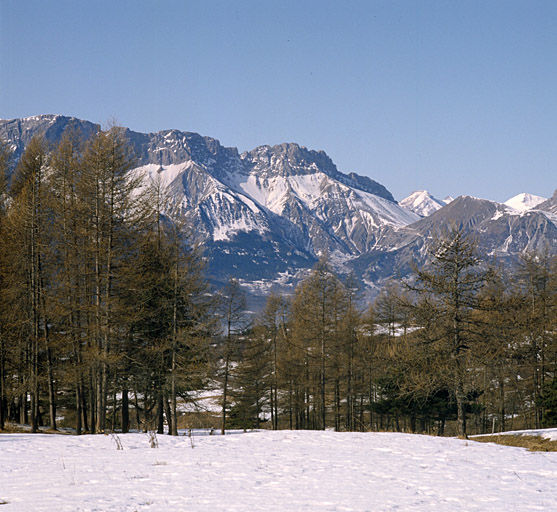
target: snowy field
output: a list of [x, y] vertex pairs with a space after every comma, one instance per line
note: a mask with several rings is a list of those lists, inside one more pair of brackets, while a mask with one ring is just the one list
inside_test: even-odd
[[[240, 512], [263, 511], [454, 511], [557, 511], [557, 453], [534, 453], [521, 449], [454, 439], [391, 433], [356, 433], [267, 431], [223, 436], [201, 436], [173, 438], [158, 435], [158, 448], [151, 448], [147, 434], [81, 436], [14, 434], [0, 434], [0, 512], [30, 511], [236, 511]], [[118, 439], [123, 449], [117, 450]]]

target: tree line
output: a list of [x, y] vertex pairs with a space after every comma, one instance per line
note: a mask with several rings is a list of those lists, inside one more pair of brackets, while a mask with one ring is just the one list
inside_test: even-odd
[[512, 428], [537, 428], [557, 425], [557, 259], [547, 253], [523, 254], [518, 264], [510, 268], [482, 261], [477, 253], [475, 240], [457, 226], [450, 226], [430, 250], [430, 263], [422, 268], [415, 268], [411, 278], [389, 282], [368, 308], [359, 308], [358, 291], [353, 279], [341, 280], [333, 271], [325, 258], [321, 259], [308, 278], [299, 284], [292, 299], [271, 295], [263, 312], [255, 321], [236, 372], [238, 396], [234, 409], [239, 425], [257, 427], [265, 420], [274, 428], [356, 430], [400, 430], [444, 434], [449, 424], [452, 434], [484, 433]]
[[3, 144], [0, 155], [0, 430], [8, 420], [29, 425], [34, 433], [44, 424], [56, 429], [60, 418], [71, 422], [77, 433], [142, 428], [176, 435], [183, 419], [181, 407], [192, 401], [192, 393], [216, 387], [221, 410], [218, 422], [223, 433], [229, 428], [396, 430], [460, 434], [557, 424], [557, 262], [547, 251], [522, 256], [519, 264], [508, 269], [479, 259], [474, 240], [453, 225], [430, 250], [430, 264], [415, 269], [411, 279], [389, 282], [370, 305], [363, 305], [355, 278], [340, 278], [324, 255], [290, 297], [271, 293], [261, 314], [249, 316], [244, 291], [234, 279], [221, 290], [213, 291], [204, 276], [204, 254], [179, 217], [174, 217], [160, 180], [146, 186], [142, 177], [134, 173], [135, 159], [121, 129], [113, 127], [85, 140], [69, 129], [55, 148], [49, 148], [41, 137], [31, 140], [7, 183], [10, 153]]
[[483, 262], [477, 255], [475, 240], [453, 225], [430, 250], [431, 263], [422, 268], [415, 268], [411, 279], [389, 282], [368, 308], [358, 309], [358, 291], [352, 278], [342, 282], [322, 257], [309, 277], [298, 286], [291, 301], [271, 295], [264, 311], [256, 321], [237, 370], [239, 397], [236, 407], [244, 423], [256, 428], [267, 415], [273, 427], [349, 430], [401, 430], [444, 433], [446, 424], [451, 423], [453, 433], [464, 436], [470, 431], [469, 420], [475, 433], [502, 431], [511, 428], [535, 428], [557, 425], [557, 259], [546, 252], [523, 255], [519, 264], [511, 269]]

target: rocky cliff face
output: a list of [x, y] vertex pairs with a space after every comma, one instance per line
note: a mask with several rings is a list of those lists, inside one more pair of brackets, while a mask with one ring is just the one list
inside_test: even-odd
[[58, 143], [64, 131], [71, 126], [80, 131], [85, 138], [88, 138], [101, 127], [93, 123], [66, 116], [54, 115], [40, 115], [21, 119], [5, 120], [0, 120], [0, 137], [4, 142], [8, 144], [14, 156], [14, 161], [18, 160], [27, 145], [33, 137], [39, 134], [43, 135], [46, 141], [53, 146]]

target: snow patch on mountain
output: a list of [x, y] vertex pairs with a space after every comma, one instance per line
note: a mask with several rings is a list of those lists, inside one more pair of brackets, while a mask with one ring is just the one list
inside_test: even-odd
[[312, 174], [285, 176], [274, 176], [270, 178], [262, 178], [256, 175], [238, 176], [237, 187], [265, 207], [281, 216], [288, 200], [294, 198], [311, 211], [315, 211], [322, 221], [330, 220], [322, 208], [325, 202], [333, 206], [343, 203], [348, 207], [359, 213], [366, 212], [375, 213], [376, 218], [389, 225], [406, 225], [417, 220], [417, 216], [403, 209], [395, 203], [376, 195], [356, 189], [351, 188], [329, 177], [320, 171]]
[[166, 165], [149, 164], [138, 168], [133, 171], [135, 175], [141, 176], [143, 180], [143, 190], [158, 184], [166, 197], [170, 211], [188, 209], [186, 216], [198, 220], [196, 223], [198, 234], [203, 233], [214, 241], [223, 241], [230, 240], [236, 234], [240, 232], [256, 232], [261, 235], [269, 231], [269, 223], [266, 214], [258, 204], [248, 196], [231, 189], [210, 174], [204, 166], [199, 165], [190, 160], [183, 163]]
[[166, 187], [170, 186], [177, 178], [191, 166], [191, 162], [186, 162], [184, 163], [167, 165], [165, 166], [154, 164], [150, 164], [140, 167], [135, 170], [135, 173], [145, 178], [149, 178], [149, 182], [154, 183], [159, 179], [161, 186]]
[[410, 212], [399, 205], [383, 198], [363, 191], [356, 190], [355, 194], [358, 199], [353, 202], [356, 207], [360, 207], [360, 211], [377, 212], [384, 224], [395, 226], [405, 226], [419, 220], [419, 215], [414, 212]]

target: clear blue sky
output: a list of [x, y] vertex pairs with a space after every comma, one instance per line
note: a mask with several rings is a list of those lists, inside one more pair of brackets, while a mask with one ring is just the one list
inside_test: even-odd
[[399, 201], [415, 189], [427, 189], [436, 196], [467, 194], [502, 201], [522, 191], [549, 197], [557, 187], [557, 0], [378, 1], [276, 0], [92, 0], [0, 0], [0, 118], [13, 118], [45, 113], [61, 113], [103, 123], [112, 118], [136, 131], [149, 132], [173, 128], [214, 136], [224, 145], [246, 150], [262, 144], [294, 142], [327, 152], [341, 171], [365, 174], [385, 185]]

